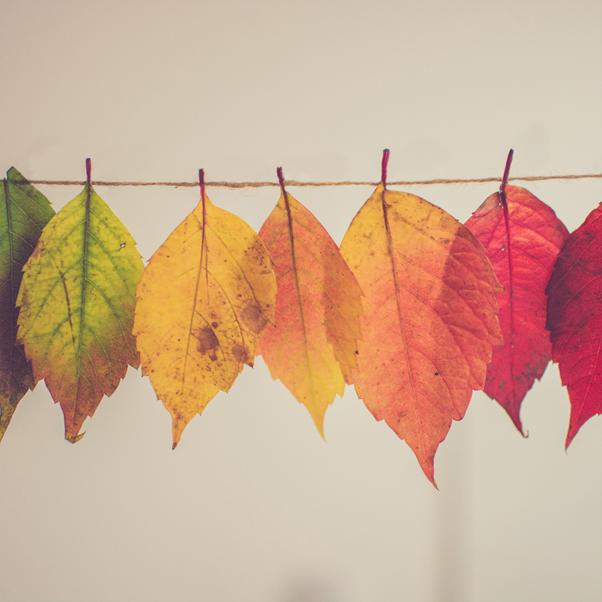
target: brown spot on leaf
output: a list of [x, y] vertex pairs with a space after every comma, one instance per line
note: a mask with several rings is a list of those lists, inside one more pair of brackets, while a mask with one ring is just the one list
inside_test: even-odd
[[257, 335], [264, 329], [267, 323], [267, 319], [266, 319], [257, 305], [249, 305], [243, 309], [240, 316], [242, 323], [252, 332]]
[[200, 353], [207, 354], [212, 352], [216, 350], [219, 346], [219, 342], [211, 327], [206, 326], [199, 329], [196, 334], [196, 337], [198, 341], [198, 350]]
[[246, 350], [244, 346], [236, 342], [232, 347], [232, 353], [234, 357], [238, 362], [242, 363], [246, 363], [248, 358]]

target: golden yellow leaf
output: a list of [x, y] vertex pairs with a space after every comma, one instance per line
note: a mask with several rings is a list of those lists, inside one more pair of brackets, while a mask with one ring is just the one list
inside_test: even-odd
[[174, 448], [185, 427], [195, 414], [200, 414], [219, 390], [228, 391], [245, 364], [253, 366], [259, 335], [268, 323], [274, 324], [275, 299], [277, 287], [271, 259], [261, 239], [242, 219], [213, 205], [205, 195], [201, 170], [201, 200], [196, 208], [172, 233], [152, 257], [143, 274], [136, 292], [138, 299], [134, 328], [144, 376], [148, 375], [158, 397], [172, 415]]

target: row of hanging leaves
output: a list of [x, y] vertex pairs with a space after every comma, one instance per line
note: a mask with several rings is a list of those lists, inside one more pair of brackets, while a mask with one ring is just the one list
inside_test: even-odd
[[464, 225], [440, 208], [416, 196], [387, 189], [388, 150], [384, 150], [381, 182], [353, 220], [339, 248], [316, 218], [287, 192], [280, 167], [281, 197], [257, 235], [242, 219], [213, 205], [205, 193], [203, 170], [199, 171], [200, 202], [144, 266], [132, 236], [92, 187], [90, 160], [86, 161], [87, 183], [80, 194], [55, 215], [48, 200], [14, 168], [9, 169], [1, 191], [4, 210], [0, 214], [0, 439], [20, 399], [42, 379], [64, 412], [66, 440], [76, 443], [86, 417], [93, 415], [104, 395], [112, 395], [131, 364], [149, 377], [157, 395], [171, 415], [174, 449], [186, 425], [220, 390], [228, 391], [245, 365], [252, 366], [256, 355], [262, 355], [274, 379], [279, 379], [309, 411], [322, 437], [325, 410], [350, 383], [377, 420], [383, 420], [412, 448], [426, 476], [434, 484], [434, 455], [454, 421], [463, 418], [474, 390], [481, 390], [504, 407], [521, 434], [520, 405], [535, 379], [540, 379], [550, 359], [559, 363], [562, 382], [567, 385], [572, 408], [566, 447], [586, 420], [602, 410], [602, 295], [597, 280], [602, 271], [601, 208], [597, 207], [571, 236], [551, 208], [524, 189], [507, 185], [513, 151], [509, 155], [500, 191], [491, 195]]

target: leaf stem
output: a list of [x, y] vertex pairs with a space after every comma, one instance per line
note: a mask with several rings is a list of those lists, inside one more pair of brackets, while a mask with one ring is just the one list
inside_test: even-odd
[[390, 153], [389, 149], [384, 149], [383, 154], [381, 170], [381, 180], [384, 188], [386, 189], [387, 173], [388, 162]]
[[205, 188], [204, 173], [204, 169], [199, 169], [199, 181], [201, 196], [202, 201], [203, 199], [203, 208], [205, 204]]
[[500, 192], [501, 192], [504, 205], [506, 201], [505, 196], [505, 192], [506, 186], [508, 182], [510, 168], [512, 163], [514, 149], [510, 149], [507, 159], [506, 163], [503, 177], [502, 182], [500, 186]]
[[[204, 170], [202, 167], [199, 171], [199, 182], [201, 195], [203, 220], [202, 229], [201, 254], [200, 263], [200, 271], [203, 267], [203, 259], [205, 263], [206, 289], [208, 294], [209, 289], [208, 278], [208, 260], [206, 244], [206, 200], [205, 189]], [[200, 280], [200, 272], [199, 270], [199, 282]], [[195, 306], [196, 304], [196, 296], [195, 298]]]
[[91, 185], [91, 162], [90, 158], [86, 158], [86, 184], [89, 188]]

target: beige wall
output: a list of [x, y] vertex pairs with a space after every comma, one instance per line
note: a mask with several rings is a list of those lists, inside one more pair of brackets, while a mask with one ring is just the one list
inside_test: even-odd
[[[246, 369], [228, 395], [222, 393], [189, 425], [176, 452], [171, 451], [170, 419], [145, 379], [135, 370], [86, 424], [87, 435], [75, 447], [63, 441], [62, 415], [42, 384], [23, 400], [0, 447], [0, 600], [5, 601], [418, 602], [598, 602], [602, 595], [602, 418], [591, 418], [564, 454], [569, 404], [553, 365], [524, 401], [522, 417], [530, 438], [521, 438], [499, 405], [476, 393], [465, 420], [454, 424], [435, 461], [439, 492], [427, 482], [409, 448], [384, 425], [375, 421], [351, 389], [326, 413], [326, 444], [318, 435], [307, 413], [258, 360], [255, 370]], [[389, 179], [500, 176], [509, 147], [515, 148], [514, 175], [602, 172], [602, 6], [598, 1], [496, 2], [216, 2], [10, 2], [0, 1], [0, 55], [2, 59], [0, 168], [18, 167], [28, 178], [84, 179], [84, 158], [92, 157], [94, 180], [194, 180], [200, 166], [210, 180], [274, 180], [277, 165], [292, 179], [378, 180], [382, 148], [391, 148]], [[195, 189], [97, 189], [132, 232], [146, 260], [199, 199]], [[536, 183], [528, 187], [551, 206], [572, 231], [602, 199], [602, 180]], [[292, 190], [320, 219], [338, 243], [370, 188]], [[208, 190], [213, 201], [259, 228], [277, 200], [277, 190]], [[497, 187], [493, 184], [411, 188], [463, 221]], [[79, 192], [79, 188], [43, 188], [57, 209]]]

